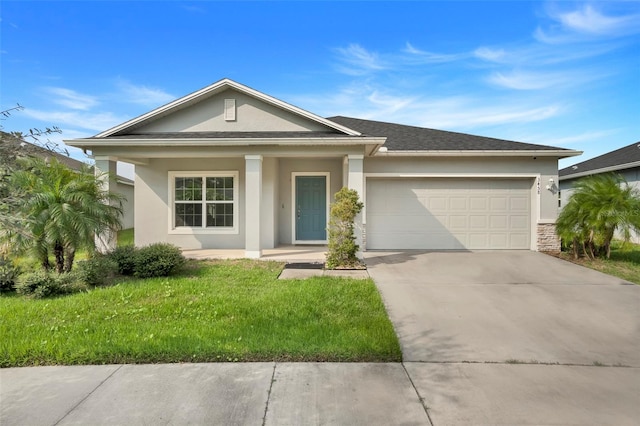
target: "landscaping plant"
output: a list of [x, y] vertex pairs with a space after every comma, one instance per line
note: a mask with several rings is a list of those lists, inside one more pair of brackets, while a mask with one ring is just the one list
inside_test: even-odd
[[556, 222], [556, 230], [565, 248], [569, 248], [573, 253], [574, 258], [578, 258], [581, 252], [589, 258], [603, 257], [610, 258], [612, 241], [617, 230], [627, 242], [631, 231], [640, 231], [640, 192], [628, 184], [624, 178], [617, 174], [610, 173], [588, 176], [577, 181], [574, 187], [574, 191], [567, 204], [562, 210]]
[[356, 238], [354, 232], [356, 215], [363, 209], [364, 205], [359, 199], [357, 191], [343, 187], [340, 191], [335, 194], [335, 202], [331, 205], [328, 231], [329, 235], [326, 267], [329, 269], [359, 267], [361, 263], [357, 256], [359, 246], [355, 243]]
[[[73, 266], [76, 251], [83, 248], [91, 251], [95, 248], [94, 235], [107, 231], [113, 231], [119, 229], [122, 212], [122, 199], [120, 195], [103, 190], [101, 181], [104, 177], [96, 176], [88, 167], [77, 173], [53, 158], [45, 159], [34, 157], [17, 160], [22, 167], [7, 178], [12, 188], [23, 196], [21, 202], [15, 206], [17, 215], [21, 218], [22, 229], [0, 229], [0, 238], [9, 244], [13, 252], [31, 251], [39, 261], [44, 271], [54, 268], [57, 273], [70, 272]], [[51, 265], [49, 258], [50, 253], [54, 256], [55, 264]]]

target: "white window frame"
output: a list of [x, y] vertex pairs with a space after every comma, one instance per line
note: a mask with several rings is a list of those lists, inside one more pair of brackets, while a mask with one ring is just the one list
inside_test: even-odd
[[[169, 230], [169, 234], [238, 234], [240, 217], [239, 210], [239, 171], [170, 171], [168, 174], [168, 188]], [[233, 208], [233, 227], [206, 227], [206, 218], [203, 217], [202, 227], [175, 227], [175, 179], [184, 177], [201, 177], [205, 182], [208, 177], [229, 177], [233, 178]], [[207, 203], [207, 200], [202, 200], [203, 205]], [[206, 210], [207, 209], [203, 209], [203, 215]]]

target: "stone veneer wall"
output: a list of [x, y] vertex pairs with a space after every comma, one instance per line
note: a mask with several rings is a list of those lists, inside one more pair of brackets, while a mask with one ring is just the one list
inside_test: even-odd
[[559, 252], [561, 249], [561, 245], [560, 240], [556, 233], [555, 223], [542, 223], [537, 225], [537, 250], [543, 252]]

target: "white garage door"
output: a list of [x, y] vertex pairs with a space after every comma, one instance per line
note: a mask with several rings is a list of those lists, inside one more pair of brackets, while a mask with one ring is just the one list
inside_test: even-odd
[[368, 178], [367, 182], [366, 233], [366, 248], [372, 249], [530, 249], [531, 197], [532, 179], [458, 179], [452, 178], [384, 179]]

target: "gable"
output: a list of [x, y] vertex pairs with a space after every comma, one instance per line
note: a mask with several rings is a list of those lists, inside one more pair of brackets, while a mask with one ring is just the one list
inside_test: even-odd
[[[201, 100], [196, 103], [176, 110], [166, 115], [160, 116], [140, 126], [128, 130], [128, 134], [178, 133], [183, 132], [313, 132], [334, 130], [322, 124], [240, 92], [233, 89], [228, 89]], [[235, 116], [230, 119], [225, 118], [225, 103], [229, 99], [236, 105], [231, 109]]]

